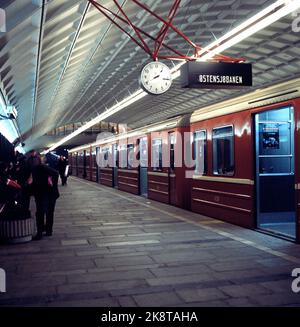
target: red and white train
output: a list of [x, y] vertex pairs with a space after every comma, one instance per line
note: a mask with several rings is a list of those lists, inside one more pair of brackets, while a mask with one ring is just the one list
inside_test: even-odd
[[[143, 196], [201, 214], [241, 226], [262, 231], [300, 242], [300, 198], [300, 79], [296, 79], [263, 89], [198, 110], [189, 116], [176, 117], [163, 122], [97, 141], [93, 144], [80, 146], [69, 151], [70, 163], [73, 175], [124, 191]], [[186, 151], [185, 133], [190, 133], [190, 146], [195, 163], [195, 167], [188, 167], [183, 158]], [[96, 158], [100, 152], [105, 159], [112, 158], [110, 164], [98, 166]], [[139, 165], [132, 165], [132, 160], [127, 157], [128, 152], [140, 161]]]

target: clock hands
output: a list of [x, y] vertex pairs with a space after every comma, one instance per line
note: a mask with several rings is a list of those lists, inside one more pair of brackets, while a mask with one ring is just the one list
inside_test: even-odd
[[151, 79], [151, 81], [160, 77], [161, 73], [163, 72], [163, 68], [162, 68], [159, 74], [155, 76], [155, 77]]
[[151, 81], [160, 77], [160, 75], [159, 75], [155, 76], [155, 77], [151, 79]]

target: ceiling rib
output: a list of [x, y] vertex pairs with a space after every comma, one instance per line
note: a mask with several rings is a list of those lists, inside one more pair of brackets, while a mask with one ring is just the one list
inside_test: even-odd
[[39, 41], [38, 52], [36, 70], [35, 80], [34, 93], [34, 99], [32, 109], [32, 122], [31, 131], [33, 131], [35, 121], [36, 111], [37, 95], [39, 84], [39, 78], [41, 63], [41, 57], [43, 41], [45, 23], [47, 7], [46, 6], [46, 1], [48, 0], [42, 0], [41, 13], [41, 21], [40, 26]]
[[59, 89], [59, 87], [66, 71], [75, 46], [77, 40], [79, 36], [81, 29], [83, 25], [88, 11], [90, 7], [90, 3], [88, 1], [87, 5], [86, 5], [79, 24], [75, 35], [72, 43], [67, 57], [62, 71], [52, 96], [49, 103], [49, 107], [48, 108], [50, 109], [56, 96]]

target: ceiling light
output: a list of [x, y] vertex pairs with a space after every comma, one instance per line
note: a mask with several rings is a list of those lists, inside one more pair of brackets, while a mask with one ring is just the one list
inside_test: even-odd
[[45, 154], [51, 151], [75, 137], [96, 124], [102, 121], [132, 104], [141, 99], [147, 95], [147, 93], [140, 89], [128, 97], [118, 103], [109, 109], [79, 128], [75, 131], [64, 138], [50, 147], [47, 151], [44, 151]]
[[300, 0], [281, 0], [277, 1], [235, 28], [220, 38], [201, 50], [199, 54], [203, 56], [196, 61], [205, 61], [210, 59], [214, 56], [223, 52], [227, 49], [235, 45], [244, 40], [282, 18], [292, 13], [300, 8]]

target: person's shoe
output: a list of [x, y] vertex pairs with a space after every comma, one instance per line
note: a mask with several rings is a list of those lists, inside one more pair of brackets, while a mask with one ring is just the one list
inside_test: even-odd
[[35, 241], [41, 240], [42, 238], [42, 234], [38, 234], [34, 236], [33, 239]]
[[46, 236], [52, 236], [52, 232], [46, 232]]

